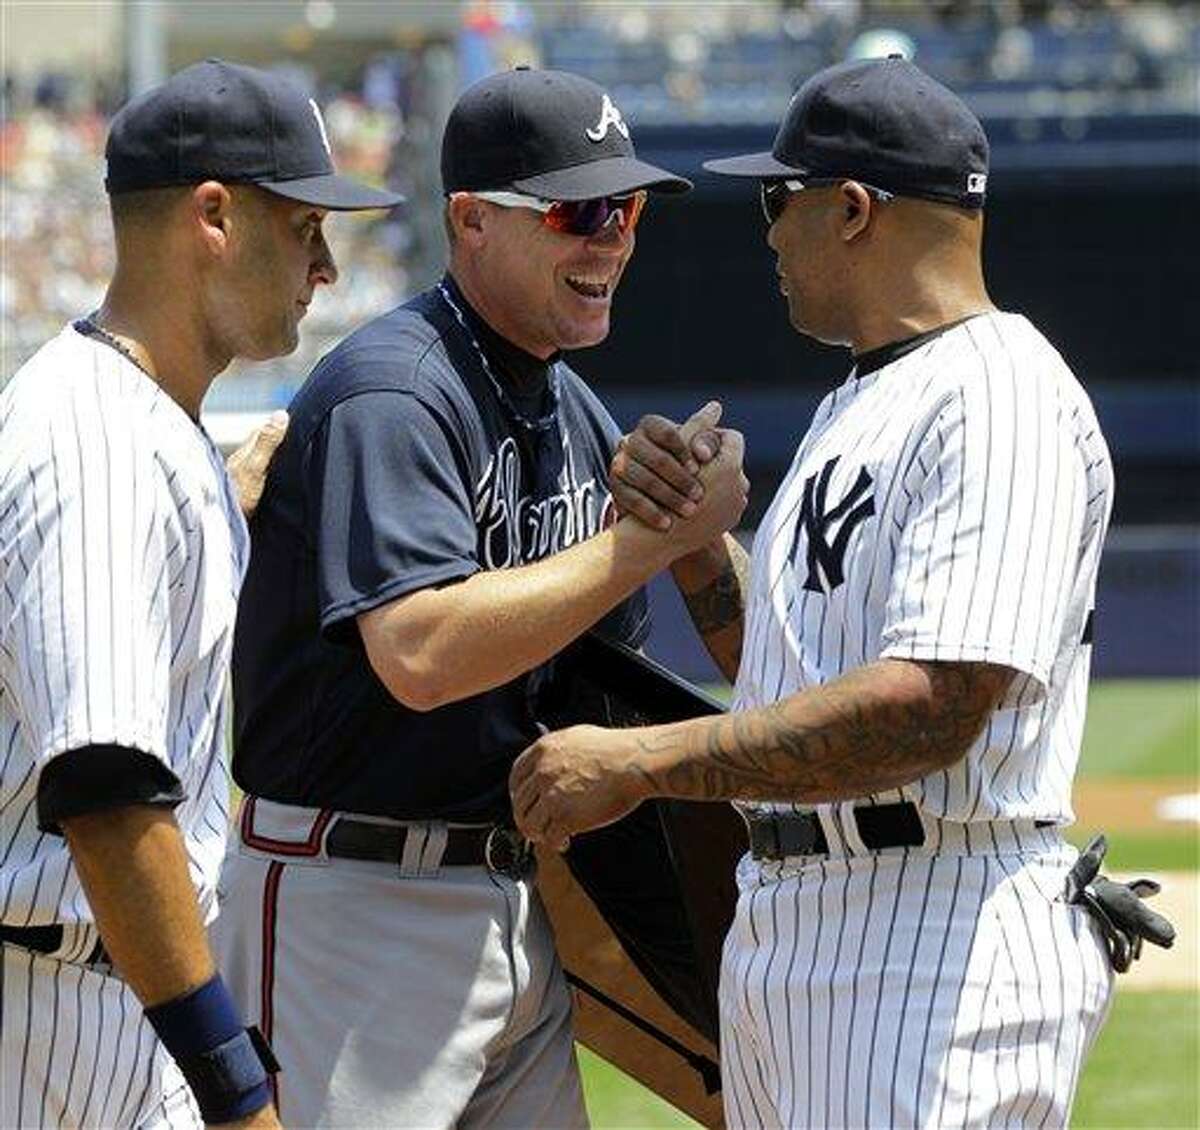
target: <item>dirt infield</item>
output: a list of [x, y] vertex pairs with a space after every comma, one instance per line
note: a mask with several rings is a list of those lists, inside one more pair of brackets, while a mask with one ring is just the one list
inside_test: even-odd
[[[1115, 831], [1160, 831], [1185, 832], [1188, 824], [1164, 819], [1159, 806], [1169, 798], [1192, 795], [1197, 792], [1198, 783], [1195, 777], [1145, 779], [1095, 778], [1076, 782], [1073, 795], [1078, 822], [1085, 827], [1101, 827]], [[1198, 829], [1194, 822], [1190, 825], [1194, 834]]]
[[[1171, 919], [1177, 930], [1176, 942], [1169, 951], [1148, 945], [1144, 947], [1143, 955], [1128, 974], [1119, 977], [1118, 986], [1121, 990], [1185, 989], [1194, 991], [1200, 988], [1200, 949], [1198, 945], [1198, 885], [1196, 872], [1164, 872], [1154, 876], [1162, 885], [1162, 891], [1153, 901], [1154, 908]], [[1113, 877], [1127, 880], [1135, 876], [1114, 873]]]

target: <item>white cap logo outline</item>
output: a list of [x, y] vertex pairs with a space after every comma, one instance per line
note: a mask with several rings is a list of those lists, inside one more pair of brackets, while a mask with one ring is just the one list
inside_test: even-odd
[[615, 128], [625, 139], [629, 139], [629, 129], [619, 110], [614, 104], [608, 94], [604, 92], [599, 120], [596, 125], [586, 130], [586, 136], [592, 141], [597, 143], [603, 141], [607, 135], [610, 126]]
[[331, 146], [321, 112], [319, 107], [315, 100], [310, 97], [308, 101], [319, 130], [322, 142], [327, 153], [332, 161], [333, 156]]
[[968, 194], [984, 194], [988, 178], [986, 173], [968, 173], [966, 180], [966, 190]]

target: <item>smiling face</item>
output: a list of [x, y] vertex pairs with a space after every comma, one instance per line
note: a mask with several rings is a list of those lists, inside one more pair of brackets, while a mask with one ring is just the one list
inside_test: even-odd
[[469, 298], [498, 333], [530, 353], [543, 358], [556, 351], [581, 348], [602, 342], [609, 332], [612, 297], [636, 245], [633, 231], [622, 233], [614, 220], [591, 238], [561, 233], [544, 224], [541, 213], [527, 208], [510, 208], [474, 199], [464, 204], [471, 221], [452, 264], [461, 285], [467, 280], [459, 275], [465, 269], [473, 283], [465, 286]]

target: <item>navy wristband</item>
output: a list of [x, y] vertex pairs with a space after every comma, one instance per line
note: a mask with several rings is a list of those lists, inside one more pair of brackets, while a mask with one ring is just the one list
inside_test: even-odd
[[249, 1032], [243, 1029], [228, 1041], [204, 1053], [196, 1054], [176, 1061], [192, 1090], [206, 1124], [226, 1123], [246, 1117], [267, 1105], [271, 1098], [269, 1079], [262, 1060]]
[[184, 1075], [195, 1096], [206, 1123], [232, 1121], [264, 1107], [270, 1099], [268, 1071], [279, 1070], [264, 1042], [262, 1049], [243, 1026], [239, 1012], [218, 973], [207, 982], [184, 996], [146, 1010], [146, 1017]]

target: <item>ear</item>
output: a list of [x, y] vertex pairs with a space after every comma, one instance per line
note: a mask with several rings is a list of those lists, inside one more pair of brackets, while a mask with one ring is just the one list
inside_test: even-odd
[[839, 187], [840, 227], [839, 236], [845, 242], [851, 242], [868, 229], [873, 219], [874, 200], [868, 191], [856, 181], [844, 181]]
[[194, 187], [190, 200], [193, 219], [200, 237], [209, 252], [216, 255], [224, 254], [228, 249], [231, 232], [231, 221], [233, 209], [233, 197], [229, 188], [218, 181], [206, 181]]
[[449, 221], [454, 232], [456, 239], [470, 245], [478, 245], [485, 233], [486, 211], [483, 203], [469, 193], [457, 192], [451, 195], [448, 204]]

